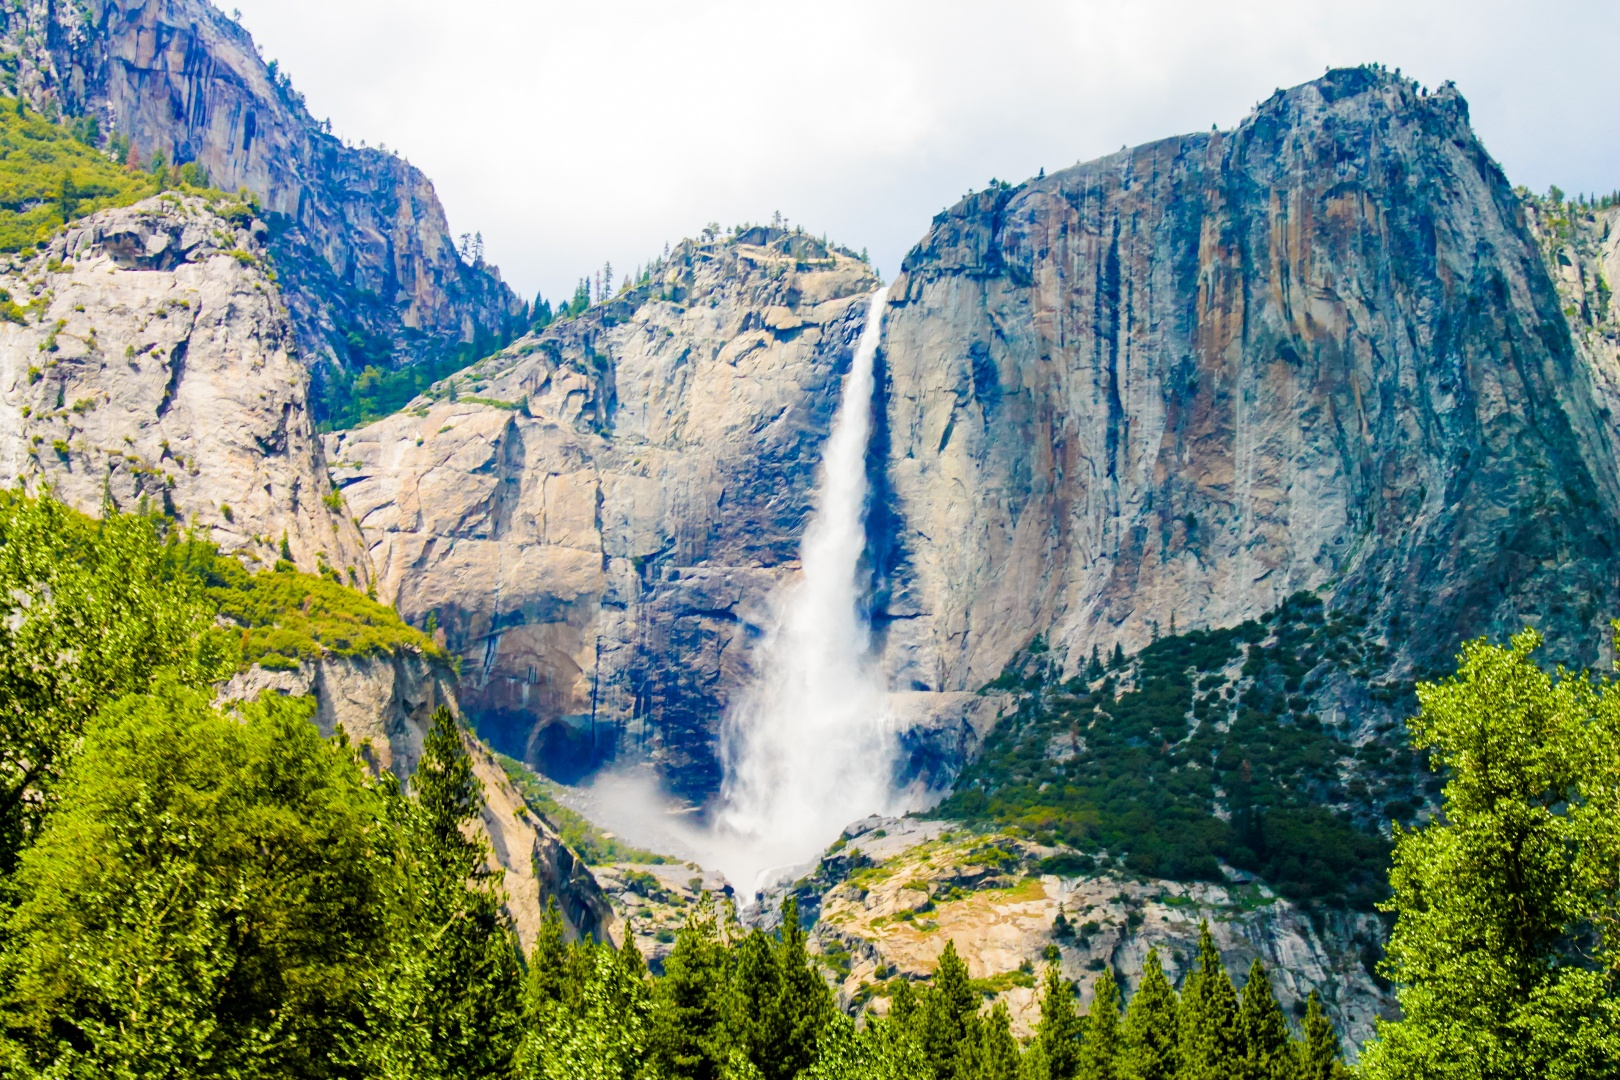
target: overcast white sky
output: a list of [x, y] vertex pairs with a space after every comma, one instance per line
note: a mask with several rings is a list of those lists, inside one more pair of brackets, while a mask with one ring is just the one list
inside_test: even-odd
[[755, 0], [215, 0], [227, 10], [239, 5], [244, 24], [342, 137], [396, 148], [434, 180], [455, 233], [482, 231], [488, 256], [521, 294], [558, 297], [606, 259], [623, 272], [709, 222], [767, 221], [774, 212], [856, 249], [867, 248], [887, 278], [939, 209], [995, 176], [1013, 180], [1174, 133], [1236, 125], [1259, 99], [1336, 66], [1377, 60], [1433, 86], [1454, 79], [1470, 102], [1475, 127], [1515, 184], [1607, 191], [1620, 187], [1620, 115], [1613, 64], [1620, 53], [1620, 4], [1612, 0], [980, 0], [829, 0], [797, 4]]

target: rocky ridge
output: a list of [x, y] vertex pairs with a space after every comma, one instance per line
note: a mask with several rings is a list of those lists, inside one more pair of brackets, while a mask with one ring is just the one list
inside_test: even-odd
[[248, 189], [262, 199], [272, 231], [269, 243], [285, 275], [285, 296], [307, 365], [328, 362], [344, 368], [432, 359], [470, 343], [505, 337], [525, 308], [490, 265], [462, 260], [430, 180], [394, 153], [345, 145], [316, 120], [286, 78], [263, 60], [247, 31], [205, 0], [33, 0], [0, 11], [0, 59], [15, 90], [44, 111], [98, 118], [103, 131], [130, 139], [132, 159], [144, 166], [159, 152], [175, 165], [197, 161], [224, 190]]

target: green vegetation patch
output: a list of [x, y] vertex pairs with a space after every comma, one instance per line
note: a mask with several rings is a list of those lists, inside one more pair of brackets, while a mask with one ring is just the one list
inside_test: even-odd
[[[1352, 747], [1309, 710], [1309, 692], [1335, 670], [1361, 675], [1385, 662], [1382, 647], [1370, 640], [1360, 617], [1325, 610], [1317, 596], [1301, 592], [1264, 618], [1227, 628], [1161, 637], [1134, 657], [1134, 686], [1122, 690], [1122, 655], [1108, 673], [1094, 656], [1090, 681], [1078, 677], [1062, 683], [1038, 640], [991, 685], [1020, 691], [1016, 711], [999, 723], [949, 799], [934, 812], [940, 818], [1013, 827], [1043, 843], [1061, 844], [1081, 854], [1054, 856], [1046, 872], [1086, 869], [1087, 857], [1122, 858], [1127, 869], [1156, 878], [1219, 881], [1220, 861], [1257, 874], [1292, 900], [1368, 907], [1384, 895], [1389, 844], [1376, 830], [1384, 815], [1409, 817], [1420, 801], [1412, 786], [1418, 763], [1406, 748]], [[1349, 814], [1328, 807], [1350, 805]]]
[[203, 582], [207, 597], [224, 617], [240, 627], [243, 663], [284, 670], [303, 660], [315, 660], [324, 656], [353, 657], [397, 654], [408, 651], [443, 660], [448, 657], [425, 633], [410, 626], [393, 610], [331, 579], [300, 573], [290, 562], [279, 561], [271, 571], [252, 573], [231, 557], [222, 555], [211, 545], [196, 542], [174, 545], [172, 557], [177, 568]]

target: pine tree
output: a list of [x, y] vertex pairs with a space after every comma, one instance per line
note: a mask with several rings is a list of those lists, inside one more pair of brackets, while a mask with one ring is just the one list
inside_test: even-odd
[[828, 1023], [835, 1008], [829, 988], [815, 968], [806, 948], [806, 936], [800, 925], [799, 910], [795, 899], [790, 895], [783, 901], [780, 942], [775, 959], [780, 981], [775, 1007], [777, 1021], [767, 1063], [757, 1061], [767, 1080], [789, 1080], [815, 1061], [817, 1039]]
[[922, 1048], [935, 1077], [941, 1080], [957, 1076], [957, 1058], [960, 1048], [969, 1034], [970, 1025], [975, 1022], [979, 999], [971, 987], [967, 967], [960, 958], [952, 941], [947, 941], [936, 970], [933, 985], [923, 994], [916, 1010], [914, 1022]]
[[1120, 1023], [1120, 991], [1111, 971], [1104, 971], [1094, 983], [1092, 1002], [1083, 1027], [1083, 1038], [1078, 1057], [1077, 1077], [1081, 1080], [1117, 1080], [1122, 1038]]
[[1144, 962], [1141, 982], [1131, 1000], [1122, 1028], [1122, 1049], [1119, 1072], [1122, 1080], [1173, 1080], [1179, 1068], [1179, 1003], [1175, 991], [1165, 976], [1155, 947], [1150, 949]]
[[416, 906], [426, 963], [421, 1012], [429, 1018], [428, 1044], [435, 1065], [449, 1075], [490, 1075], [507, 1067], [517, 1047], [522, 985], [516, 936], [504, 912], [499, 887], [502, 874], [487, 870], [487, 843], [467, 837], [467, 828], [483, 811], [483, 795], [458, 723], [449, 709], [441, 706], [433, 715], [418, 769], [410, 780], [421, 895]]
[[1261, 961], [1257, 957], [1252, 963], [1237, 1015], [1237, 1030], [1242, 1049], [1239, 1069], [1235, 1070], [1236, 1080], [1292, 1080], [1296, 1063], [1287, 1023], [1273, 993], [1269, 978]]
[[1303, 1027], [1304, 1040], [1298, 1046], [1298, 1068], [1296, 1074], [1300, 1080], [1339, 1080], [1346, 1074], [1339, 1060], [1339, 1039], [1330, 1020], [1325, 1016], [1319, 993], [1313, 989], [1309, 995]]
[[1188, 978], [1181, 997], [1178, 1080], [1229, 1080], [1234, 1062], [1241, 1058], [1241, 1045], [1237, 1036], [1237, 994], [1224, 968], [1205, 921], [1201, 923], [1199, 950], [1194, 970]]
[[648, 1056], [659, 1075], [669, 1080], [718, 1080], [730, 1054], [727, 1023], [728, 961], [725, 948], [719, 939], [712, 898], [705, 893], [677, 936], [674, 949], [665, 962], [664, 976], [656, 983], [656, 1004], [648, 1037]]
[[1046, 1080], [1072, 1080], [1078, 1073], [1081, 1023], [1075, 1013], [1072, 990], [1056, 964], [1049, 964], [1045, 971], [1040, 1002], [1040, 1016], [1035, 1037]]
[[1111, 658], [1110, 667], [1117, 670], [1125, 665], [1125, 657], [1121, 645], [1117, 642]]
[[1017, 1042], [1010, 1031], [1010, 1016], [1004, 1003], [998, 1001], [988, 1016], [973, 1025], [973, 1032], [963, 1055], [959, 1075], [968, 1080], [1019, 1080], [1020, 1056]]
[[1086, 681], [1093, 682], [1103, 677], [1105, 672], [1099, 654], [1099, 647], [1094, 644], [1091, 656], [1086, 668], [1085, 675]]

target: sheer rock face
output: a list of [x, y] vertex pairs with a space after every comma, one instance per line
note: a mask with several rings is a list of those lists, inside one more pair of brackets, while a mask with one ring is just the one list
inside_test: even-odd
[[1235, 131], [1167, 139], [1011, 188], [977, 194], [939, 216], [894, 285], [886, 336], [889, 531], [876, 539], [890, 586], [880, 612], [894, 676], [938, 689], [969, 689], [992, 677], [1039, 630], [1075, 668], [1095, 646], [1139, 648], [1158, 629], [1235, 625], [1302, 589], [1326, 589], [1333, 603], [1365, 611], [1412, 662], [1445, 661], [1459, 639], [1539, 622], [1568, 657], [1590, 661], [1618, 604], [1612, 562], [1618, 497], [1610, 421], [1568, 330], [1519, 200], [1468, 128], [1465, 103], [1450, 86], [1428, 95], [1407, 81], [1360, 68], [1338, 72], [1268, 99]]
[[364, 588], [369, 580], [369, 562], [357, 527], [330, 499], [332, 487], [307, 405], [308, 374], [294, 357], [291, 327], [275, 286], [263, 268], [262, 223], [239, 228], [210, 212], [202, 199], [165, 196], [77, 221], [36, 257], [0, 273], [0, 284], [19, 304], [34, 304], [21, 324], [0, 321], [0, 461], [5, 483], [49, 484], [60, 498], [80, 510], [97, 515], [106, 499], [125, 511], [145, 505], [207, 530], [222, 549], [268, 565], [281, 555], [283, 537], [294, 562], [311, 574], [326, 564]]
[[407, 363], [479, 336], [504, 332], [523, 307], [491, 267], [461, 260], [431, 182], [402, 159], [381, 150], [349, 147], [322, 130], [288, 82], [267, 67], [246, 31], [205, 0], [34, 0], [0, 14], [0, 38], [19, 57], [18, 86], [36, 105], [99, 118], [103, 129], [131, 138], [134, 158], [145, 165], [160, 151], [171, 163], [199, 162], [216, 185], [230, 192], [245, 187], [264, 200], [290, 309], [308, 362], [327, 356], [350, 364], [349, 332], [380, 340]]
[[570, 780], [622, 753], [658, 761], [674, 791], [700, 799], [718, 788], [715, 734], [729, 693], [747, 676], [749, 637], [764, 619], [764, 596], [795, 567], [820, 451], [875, 281], [867, 266], [808, 237], [762, 229], [733, 242], [680, 245], [652, 282], [517, 343], [455, 379], [459, 401], [441, 397], [357, 431], [328, 437], [334, 477], [363, 525], [379, 575], [379, 592], [418, 626], [432, 614], [449, 647], [464, 657], [462, 701], [496, 748]]

